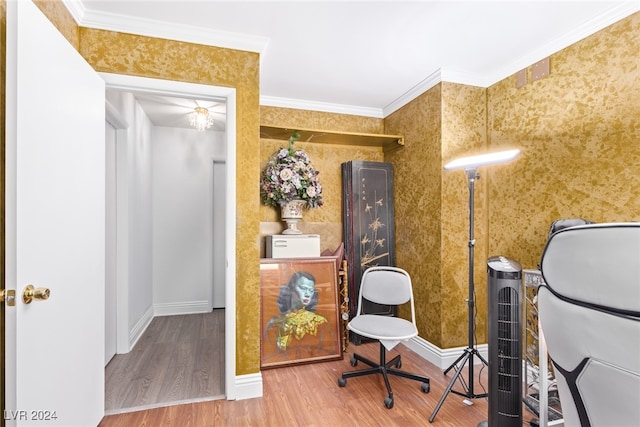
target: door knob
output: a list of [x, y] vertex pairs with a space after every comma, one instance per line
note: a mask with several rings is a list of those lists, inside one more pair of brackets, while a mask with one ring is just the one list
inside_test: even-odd
[[50, 296], [50, 290], [47, 288], [36, 288], [32, 285], [27, 285], [24, 290], [23, 295], [23, 300], [25, 304], [30, 304], [32, 300], [47, 300]]

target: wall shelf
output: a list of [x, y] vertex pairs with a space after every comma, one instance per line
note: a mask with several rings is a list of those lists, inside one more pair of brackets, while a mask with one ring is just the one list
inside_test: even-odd
[[404, 147], [404, 137], [400, 135], [370, 134], [319, 130], [309, 129], [297, 129], [273, 126], [260, 126], [260, 134], [261, 138], [281, 140], [288, 140], [296, 129], [300, 134], [299, 141], [329, 144], [358, 146], [373, 147], [382, 147], [384, 152], [392, 151]]

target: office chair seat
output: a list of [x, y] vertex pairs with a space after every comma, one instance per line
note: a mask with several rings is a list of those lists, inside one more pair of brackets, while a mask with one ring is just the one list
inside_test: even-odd
[[[369, 368], [354, 371], [344, 372], [338, 380], [339, 387], [345, 387], [348, 378], [372, 374], [382, 374], [388, 394], [383, 403], [389, 409], [393, 408], [394, 400], [393, 393], [389, 382], [388, 375], [394, 375], [422, 382], [421, 390], [427, 394], [430, 390], [429, 378], [401, 371], [401, 356], [397, 355], [390, 361], [386, 362], [386, 351], [393, 349], [400, 342], [416, 337], [418, 333], [415, 321], [415, 311], [410, 276], [406, 271], [395, 267], [382, 266], [367, 268], [362, 277], [357, 312], [355, 317], [348, 323], [348, 329], [361, 336], [379, 341], [380, 353], [379, 364], [364, 357], [354, 353], [350, 364], [355, 367], [359, 361], [365, 363]], [[400, 305], [409, 303], [411, 310], [411, 321], [382, 314], [367, 314], [362, 312], [364, 300], [383, 305]]]
[[[416, 337], [418, 333], [415, 325], [411, 322], [401, 318], [395, 317], [376, 315], [360, 315], [352, 320], [349, 324], [349, 329], [355, 333], [376, 340], [390, 340], [397, 343]], [[389, 351], [394, 347], [386, 346]]]

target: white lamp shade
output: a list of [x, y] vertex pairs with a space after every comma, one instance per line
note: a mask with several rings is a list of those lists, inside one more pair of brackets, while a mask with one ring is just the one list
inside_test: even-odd
[[476, 169], [481, 166], [507, 162], [512, 160], [518, 156], [521, 151], [518, 149], [514, 149], [503, 151], [465, 157], [456, 159], [448, 163], [444, 167], [444, 169], [449, 170], [461, 169], [470, 170]]

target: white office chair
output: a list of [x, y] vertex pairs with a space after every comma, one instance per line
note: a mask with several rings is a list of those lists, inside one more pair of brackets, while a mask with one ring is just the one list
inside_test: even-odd
[[595, 224], [566, 228], [557, 232], [550, 237], [543, 253], [541, 267], [546, 284], [540, 287], [538, 293], [539, 316], [549, 355], [553, 363], [565, 426], [614, 426], [619, 427], [638, 426], [640, 422], [640, 223], [616, 223], [612, 224]]
[[[415, 312], [410, 275], [404, 270], [396, 267], [382, 266], [368, 268], [362, 276], [358, 303], [357, 314], [348, 324], [348, 329], [364, 337], [380, 341], [380, 362], [376, 363], [355, 353], [350, 361], [352, 366], [357, 366], [358, 360], [366, 364], [371, 368], [354, 371], [344, 372], [338, 380], [338, 385], [342, 387], [346, 386], [347, 378], [379, 373], [383, 376], [388, 395], [384, 400], [384, 405], [391, 410], [394, 403], [393, 393], [389, 382], [388, 375], [394, 375], [422, 382], [421, 390], [426, 393], [430, 390], [429, 378], [398, 370], [401, 366], [401, 356], [397, 355], [390, 361], [386, 362], [386, 351], [392, 349], [399, 343], [417, 336], [418, 332], [415, 322]], [[363, 300], [367, 300], [377, 304], [398, 306], [403, 304], [410, 303], [411, 313], [411, 321], [386, 315], [374, 314], [367, 314], [362, 311]]]

